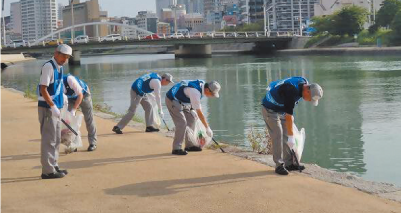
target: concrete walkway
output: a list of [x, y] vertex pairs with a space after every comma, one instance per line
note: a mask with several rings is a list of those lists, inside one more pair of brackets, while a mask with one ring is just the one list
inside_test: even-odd
[[[60, 167], [68, 169], [69, 173], [65, 178], [54, 180], [40, 180], [40, 136], [36, 102], [25, 98], [20, 94], [1, 89], [1, 112], [1, 149], [2, 212], [7, 213], [39, 212], [43, 213], [58, 212], [119, 212], [158, 212], [162, 213], [177, 212], [188, 213], [221, 212], [238, 213], [251, 212], [272, 213], [276, 212], [285, 213], [293, 212], [326, 213], [386, 212], [390, 213], [401, 212], [401, 204], [380, 198], [349, 188], [324, 182], [294, 173], [286, 177], [277, 176], [271, 168], [258, 163], [215, 151], [209, 150], [184, 156], [172, 156], [171, 151], [172, 139], [153, 133], [145, 133], [143, 129], [126, 128], [123, 135], [117, 135], [111, 132], [114, 122], [108, 120], [97, 118], [99, 137], [98, 149], [94, 152], [86, 152], [87, 138], [83, 138], [84, 146], [76, 153], [60, 156]], [[86, 132], [83, 127], [84, 136]]]

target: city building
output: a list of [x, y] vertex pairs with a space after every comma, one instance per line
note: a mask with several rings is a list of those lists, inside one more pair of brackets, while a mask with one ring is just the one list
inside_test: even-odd
[[[145, 30], [155, 33], [157, 33], [157, 27], [158, 19], [156, 13], [155, 13], [148, 11], [140, 11], [136, 17], [136, 22], [138, 27]], [[139, 34], [144, 34], [140, 32], [139, 32]]]
[[[314, 9], [314, 5], [320, 0], [266, 0], [266, 11], [267, 9], [266, 15], [268, 15], [268, 28], [272, 31], [281, 31], [292, 32], [300, 34], [301, 29], [305, 32], [307, 24], [310, 20], [315, 14]], [[263, 19], [263, 12], [262, 14], [262, 21]]]
[[56, 0], [44, 0], [40, 1], [28, 0], [20, 0], [21, 6], [21, 19], [22, 37], [24, 40], [31, 41], [36, 40], [43, 37], [48, 35], [57, 30], [57, 17]]
[[13, 33], [23, 34], [22, 33], [22, 22], [21, 7], [21, 3], [19, 2], [12, 2], [10, 6], [10, 15], [11, 29]]
[[158, 27], [157, 32], [159, 34], [163, 34], [167, 35], [171, 34], [171, 28], [169, 23], [162, 22], [158, 22], [157, 29]]
[[[255, 23], [259, 21], [264, 21], [263, 8], [264, 1], [262, 0], [241, 0], [239, 3], [240, 23], [245, 24]], [[266, 0], [267, 3], [270, 0]]]
[[220, 1], [222, 0], [204, 0], [204, 11], [205, 22], [207, 25], [211, 25], [215, 26], [216, 25], [220, 25], [222, 18], [221, 3]]
[[190, 13], [192, 14], [187, 14], [181, 17], [184, 19], [184, 24], [183, 26], [179, 26], [179, 28], [183, 28], [187, 29], [192, 32], [200, 31], [200, 27], [202, 27], [204, 23], [204, 18], [202, 14], [198, 13]]
[[223, 29], [227, 27], [236, 27], [237, 25], [237, 16], [235, 15], [225, 15], [224, 17], [223, 15], [223, 20], [221, 24], [221, 28]]
[[170, 8], [170, 6], [174, 4], [173, 0], [156, 0], [156, 12], [157, 16], [160, 20], [164, 20], [162, 18], [163, 9], [166, 8]]
[[[63, 10], [63, 26], [68, 27], [72, 26], [72, 12], [74, 17], [74, 25], [85, 23], [104, 21], [107, 21], [107, 12], [100, 11], [98, 0], [92, 0], [81, 3], [79, 0], [73, 0], [73, 12], [71, 9], [72, 4], [65, 6]], [[74, 29], [75, 36], [80, 35], [87, 35], [90, 37], [99, 37], [106, 36], [109, 31], [107, 25], [100, 25], [98, 26], [87, 26]], [[70, 33], [63, 34], [67, 37], [70, 37]]]

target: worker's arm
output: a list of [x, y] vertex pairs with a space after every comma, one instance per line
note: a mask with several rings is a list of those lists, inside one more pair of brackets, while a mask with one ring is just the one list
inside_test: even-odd
[[76, 111], [80, 105], [83, 99], [83, 95], [81, 92], [77, 97], [77, 98], [74, 104], [73, 109]]
[[76, 78], [72, 76], [68, 76], [67, 80], [68, 84], [70, 87], [74, 92], [77, 96], [77, 98], [73, 107], [73, 109], [72, 111], [74, 115], [76, 110], [77, 110], [81, 103], [83, 99], [83, 92], [82, 94], [83, 89], [80, 85]]
[[42, 96], [45, 100], [47, 104], [48, 104], [51, 108], [54, 104], [47, 90], [47, 86], [43, 85], [40, 85], [40, 92]]
[[292, 136], [294, 135], [293, 132], [293, 125], [294, 119], [292, 115], [286, 113], [285, 116], [287, 130], [287, 134], [288, 136]]
[[196, 109], [197, 114], [199, 118], [205, 127], [206, 129], [210, 127], [209, 126], [207, 122], [201, 109]]

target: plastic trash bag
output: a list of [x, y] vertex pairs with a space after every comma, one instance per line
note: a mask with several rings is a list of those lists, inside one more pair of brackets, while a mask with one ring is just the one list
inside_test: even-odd
[[66, 154], [71, 153], [76, 149], [76, 148], [84, 146], [82, 144], [80, 129], [82, 123], [83, 115], [78, 113], [75, 117], [64, 108], [61, 113], [62, 117], [66, 123], [72, 127], [78, 134], [78, 136], [76, 136], [63, 122], [61, 125], [61, 144], [65, 145], [65, 149], [64, 150]]
[[187, 127], [186, 132], [186, 140], [191, 144], [194, 146], [196, 146], [202, 148], [209, 145], [212, 141], [212, 138], [207, 135], [206, 133], [206, 129], [194, 110], [191, 110], [191, 114], [194, 116], [195, 120], [195, 128], [193, 131], [191, 128]]
[[301, 162], [302, 153], [303, 153], [305, 142], [305, 129], [303, 128], [299, 131], [294, 122], [293, 125], [293, 131], [295, 142], [295, 144], [293, 148], [294, 151], [298, 160], [298, 162]]
[[161, 127], [161, 119], [158, 113], [158, 108], [156, 100], [156, 96], [155, 98], [154, 94], [150, 93], [148, 94], [147, 95], [149, 100], [152, 105], [153, 109], [153, 115], [154, 113], [153, 120], [153, 124], [155, 125], [154, 127], [158, 129]]

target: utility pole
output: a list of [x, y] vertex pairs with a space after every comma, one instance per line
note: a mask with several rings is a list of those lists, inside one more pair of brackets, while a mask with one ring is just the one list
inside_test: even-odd
[[2, 0], [2, 15], [3, 31], [3, 43], [5, 47], [6, 45], [6, 34], [5, 25], [4, 10], [4, 1], [6, 0]]
[[302, 36], [302, 13], [301, 0], [299, 0], [299, 23], [300, 27], [299, 25], [300, 34], [298, 35]]
[[75, 32], [74, 27], [74, 20], [73, 5], [73, 1], [75, 0], [71, 0], [71, 19], [72, 23], [71, 36], [71, 44], [74, 44], [74, 32], [75, 34], [74, 30]]

